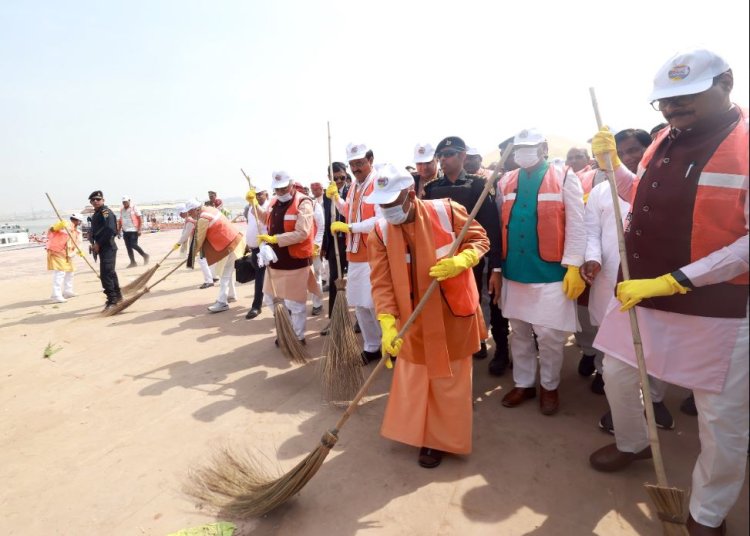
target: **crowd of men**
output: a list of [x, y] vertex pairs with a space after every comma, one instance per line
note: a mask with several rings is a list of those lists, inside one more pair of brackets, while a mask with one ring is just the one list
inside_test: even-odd
[[[499, 145], [512, 151], [501, 170], [484, 169], [479, 152], [454, 135], [435, 144], [418, 143], [414, 149], [415, 168], [405, 169], [377, 161], [373, 149], [358, 141], [346, 146], [347, 163], [336, 162], [329, 168], [327, 188], [316, 181], [308, 190], [283, 170], [272, 173], [273, 195], [251, 189], [247, 194], [247, 232], [238, 231], [215, 204], [189, 200], [180, 210], [187, 227], [176, 247], [191, 242], [190, 255], [204, 263], [204, 286], [214, 285], [209, 266], [222, 262], [219, 293], [209, 312], [224, 312], [236, 298], [233, 277], [234, 261], [249, 254], [255, 261], [255, 295], [246, 317], [253, 320], [274, 299], [284, 299], [297, 338], [304, 345], [308, 298], [312, 299], [312, 315], [322, 314], [322, 290], [327, 282], [329, 317], [336, 297], [335, 279], [347, 276], [346, 294], [363, 339], [362, 366], [386, 355], [398, 356], [381, 432], [384, 436], [419, 448], [418, 463], [425, 468], [437, 467], [446, 453], [468, 454], [472, 445], [472, 363], [488, 356], [488, 334], [495, 349], [488, 373], [500, 376], [511, 366], [514, 385], [502, 398], [502, 405], [511, 409], [537, 398], [541, 415], [552, 416], [560, 409], [559, 385], [565, 341], [573, 333], [582, 351], [578, 372], [592, 378], [591, 390], [606, 395], [611, 409], [599, 423], [616, 441], [591, 453], [590, 464], [597, 471], [619, 471], [651, 456], [628, 310], [636, 307], [648, 367], [657, 425], [668, 430], [675, 424], [662, 399], [668, 383], [693, 390], [687, 408], [697, 414], [702, 448], [693, 475], [688, 528], [691, 534], [722, 534], [725, 516], [736, 500], [744, 481], [748, 442], [748, 114], [730, 101], [733, 73], [724, 60], [708, 50], [694, 50], [671, 58], [655, 76], [651, 101], [667, 121], [649, 133], [636, 127], [613, 133], [604, 128], [591, 139], [592, 159], [586, 147], [570, 148], [565, 162], [550, 161], [545, 135], [529, 127]], [[122, 298], [104, 246], [119, 231], [99, 192], [92, 193], [94, 237], [101, 260], [102, 282], [110, 305]], [[631, 277], [623, 282], [613, 199], [604, 170], [612, 163], [621, 213], [626, 216], [624, 240]], [[423, 297], [427, 304], [402, 339], [397, 334]], [[435, 279], [439, 290], [427, 292]]]

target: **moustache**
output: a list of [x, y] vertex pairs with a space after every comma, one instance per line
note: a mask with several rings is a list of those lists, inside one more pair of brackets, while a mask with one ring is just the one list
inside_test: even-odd
[[694, 115], [694, 113], [690, 111], [677, 111], [672, 113], [664, 115], [665, 119], [670, 120], [677, 117], [687, 116]]

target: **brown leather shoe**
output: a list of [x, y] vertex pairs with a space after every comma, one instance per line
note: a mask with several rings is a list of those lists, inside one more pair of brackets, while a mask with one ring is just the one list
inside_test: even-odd
[[502, 405], [510, 408], [518, 406], [526, 400], [536, 398], [536, 388], [532, 387], [528, 388], [515, 387], [502, 398]]
[[689, 515], [687, 522], [687, 529], [690, 536], [724, 536], [726, 533], [726, 521], [723, 521], [719, 527], [710, 527], [697, 522]]
[[624, 452], [618, 450], [615, 442], [599, 449], [590, 455], [590, 464], [595, 470], [603, 472], [615, 472], [628, 467], [633, 461], [653, 458], [650, 446], [636, 453]]
[[540, 410], [543, 415], [554, 415], [559, 410], [559, 398], [557, 389], [551, 390], [547, 390], [540, 386]]

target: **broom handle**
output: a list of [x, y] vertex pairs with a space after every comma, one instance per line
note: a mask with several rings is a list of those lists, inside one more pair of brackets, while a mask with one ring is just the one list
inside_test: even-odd
[[147, 286], [144, 293], [150, 291], [153, 287], [157, 285], [163, 281], [188, 261], [185, 259], [178, 264], [174, 267], [161, 278], [151, 285]]
[[[343, 279], [342, 267], [341, 266], [340, 255], [338, 243], [338, 237], [328, 229], [333, 241], [337, 268], [337, 279]], [[330, 122], [327, 122], [328, 148], [328, 157], [330, 181], [333, 182], [332, 154], [331, 145]], [[330, 199], [331, 203], [330, 215], [332, 224], [336, 219], [336, 208], [334, 199]]]
[[[635, 307], [628, 310], [633, 342], [640, 375], [641, 389], [644, 401], [650, 443], [658, 485], [663, 488], [668, 486], [667, 478], [661, 451], [652, 402], [650, 386], [638, 321]], [[623, 280], [630, 280], [630, 274], [625, 245], [623, 224], [613, 166], [609, 154], [605, 154], [605, 171], [610, 188], [613, 204], [617, 229], [620, 263], [623, 275]], [[592, 86], [589, 90], [598, 128], [602, 129], [603, 125], [594, 88]]]
[[165, 262], [167, 258], [171, 255], [174, 250], [173, 248], [170, 248], [169, 252], [157, 263], [157, 266], [159, 266], [164, 262]]
[[[96, 275], [100, 279], [101, 279], [100, 275], [85, 255], [81, 250], [78, 244], [70, 232], [66, 225], [64, 228], [69, 237], [73, 243], [76, 249], [79, 254], [84, 260], [89, 267]], [[49, 202], [57, 216], [59, 220], [64, 221], [52, 200], [49, 194], [45, 192], [45, 194]]]
[[[449, 252], [446, 257], [453, 256], [459, 247], [486, 198], [512, 150], [514, 145], [509, 144], [502, 156], [501, 160], [494, 171], [491, 177], [486, 183], [465, 224], [452, 244]], [[385, 354], [379, 361], [375, 368], [338, 421], [333, 432], [337, 433], [355, 411], [359, 402], [379, 374], [385, 367]], [[414, 322], [426, 305], [428, 300], [440, 283], [434, 278], [407, 320], [400, 329], [396, 338], [402, 338]]]

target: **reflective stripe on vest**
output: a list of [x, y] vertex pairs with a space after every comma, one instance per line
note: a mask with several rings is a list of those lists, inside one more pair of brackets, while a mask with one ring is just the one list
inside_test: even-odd
[[[284, 232], [291, 232], [295, 231], [299, 213], [299, 206], [302, 201], [307, 200], [313, 201], [308, 197], [295, 191], [293, 198], [286, 210], [283, 219]], [[313, 256], [313, 243], [316, 230], [316, 225], [313, 223], [305, 240], [288, 246], [289, 253], [291, 257], [299, 259], [306, 259]], [[273, 209], [278, 202], [278, 199], [274, 197], [269, 204], [269, 208], [266, 219], [266, 224], [270, 229], [270, 223], [271, 213]]]
[[[694, 262], [726, 246], [747, 235], [744, 211], [748, 193], [748, 178], [750, 174], [748, 111], [740, 108], [740, 120], [711, 156], [699, 176], [692, 218], [690, 260]], [[631, 204], [635, 199], [638, 185], [657, 149], [670, 133], [670, 129], [666, 126], [646, 150], [642, 159], [638, 166], [638, 172], [631, 189]], [[747, 286], [750, 282], [750, 271], [732, 279], [729, 283]]]
[[[540, 259], [549, 262], [560, 262], [563, 258], [565, 235], [565, 210], [562, 190], [564, 177], [560, 177], [554, 165], [550, 165], [541, 182], [537, 196], [537, 235]], [[507, 259], [508, 235], [508, 228], [511, 218], [513, 206], [517, 198], [517, 189], [520, 170], [513, 170], [504, 177], [499, 186], [503, 196], [501, 211], [502, 257]]]

